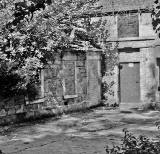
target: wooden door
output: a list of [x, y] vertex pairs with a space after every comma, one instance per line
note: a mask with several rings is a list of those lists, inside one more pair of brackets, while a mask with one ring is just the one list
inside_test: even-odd
[[120, 70], [120, 101], [124, 103], [125, 101], [125, 103], [134, 102], [140, 102], [140, 64], [138, 63], [120, 63], [120, 68], [119, 66]]

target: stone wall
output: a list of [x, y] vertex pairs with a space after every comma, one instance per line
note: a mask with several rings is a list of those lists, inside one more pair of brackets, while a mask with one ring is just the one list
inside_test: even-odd
[[[63, 56], [63, 60], [58, 57], [57, 57], [55, 62], [54, 65], [46, 66], [46, 67], [43, 71], [42, 69], [41, 78], [41, 86], [39, 86], [40, 96], [39, 94], [39, 99], [38, 99], [34, 101], [30, 102], [23, 97], [25, 96], [21, 96], [14, 98], [6, 100], [1, 99], [0, 108], [0, 124], [7, 123], [14, 121], [17, 117], [19, 115], [35, 116], [35, 112], [44, 110], [50, 108], [58, 108], [62, 107], [66, 105], [77, 104], [85, 100], [86, 100], [87, 94], [87, 82], [86, 61], [86, 55], [83, 53], [78, 54], [73, 54], [69, 52]], [[75, 82], [75, 95], [73, 96], [66, 96], [69, 98], [65, 98], [64, 96], [65, 91], [65, 87], [68, 82], [72, 83], [73, 81], [69, 81], [66, 83], [64, 83], [65, 79], [69, 79], [72, 71], [74, 78]], [[67, 88], [69, 88], [66, 90], [70, 92], [74, 90], [71, 84], [70, 83]], [[70, 67], [66, 69], [66, 65], [67, 63], [74, 64], [73, 67]], [[74, 73], [71, 69], [74, 68]]]
[[69, 52], [64, 55], [63, 59], [56, 61], [54, 65], [45, 69], [44, 72], [44, 89], [45, 97], [49, 99], [46, 100], [51, 104], [47, 104], [50, 106], [54, 106], [56, 105], [60, 106], [72, 104], [76, 103], [81, 102], [86, 99], [87, 91], [87, 86], [86, 61], [86, 55], [82, 53], [77, 55]]
[[[160, 95], [158, 91], [157, 92], [158, 78], [158, 69], [156, 63], [156, 58], [160, 56], [159, 50], [155, 46], [160, 44], [160, 43], [155, 44], [155, 41], [156, 35], [152, 27], [152, 21], [150, 13], [141, 13], [143, 14], [139, 14], [139, 36], [130, 38], [131, 37], [119, 38], [118, 39], [117, 26], [117, 20], [115, 20], [115, 17], [110, 17], [112, 16], [106, 17], [106, 18], [110, 19], [113, 24], [113, 26], [111, 26], [110, 35], [108, 42], [112, 43], [113, 42], [118, 41], [119, 45], [118, 44], [119, 56], [119, 62], [140, 62], [140, 98], [142, 102], [146, 102], [151, 101], [158, 100]], [[118, 78], [119, 74], [119, 70], [116, 66], [112, 72], [112, 75], [107, 76], [107, 82], [114, 81], [115, 84], [113, 85], [111, 90], [113, 91], [114, 95], [107, 95], [108, 99], [108, 103], [112, 104], [116, 102], [119, 102], [119, 80]], [[126, 50], [131, 49], [136, 50], [132, 52], [125, 52], [125, 50], [128, 51]]]
[[68, 113], [69, 112], [85, 109], [93, 106], [97, 106], [101, 101], [101, 77], [100, 58], [101, 52], [97, 52], [92, 50], [87, 52], [89, 53], [75, 51], [73, 52], [65, 52], [62, 58], [57, 57], [55, 62], [51, 65], [45, 67], [41, 72], [41, 83], [38, 87], [39, 93], [39, 99], [32, 101], [27, 100], [24, 96], [5, 100], [1, 100], [0, 107], [0, 125], [13, 123], [11, 122], [23, 121], [26, 119], [35, 118], [39, 118], [43, 115], [48, 116], [52, 116], [57, 114], [61, 114], [64, 112]]
[[9, 116], [15, 114], [23, 113], [24, 111], [25, 98], [22, 96], [17, 97], [8, 99], [3, 100], [5, 99], [1, 99], [0, 108], [0, 117]]
[[[158, 90], [159, 80], [159, 69], [157, 66], [156, 59], [160, 57], [159, 48], [157, 47], [155, 48], [151, 47], [141, 48], [140, 47], [139, 51], [136, 51], [137, 49], [133, 49], [133, 51], [135, 50], [135, 52], [130, 52], [131, 53], [123, 52], [127, 49], [123, 50], [119, 50], [121, 51], [119, 54], [119, 61], [122, 62], [139, 62], [140, 64], [140, 100], [143, 102], [159, 101], [160, 99], [160, 94]], [[108, 76], [107, 79], [108, 82], [112, 80], [113, 82], [113, 79], [115, 83], [112, 87], [113, 92], [114, 90], [114, 94], [112, 97], [112, 95], [108, 96], [109, 100], [108, 100], [110, 104], [114, 103], [117, 99], [118, 100], [118, 85], [119, 81], [118, 79], [119, 71], [117, 67], [115, 67], [114, 71], [113, 69], [113, 74]], [[116, 94], [117, 92], [117, 95], [115, 95]]]

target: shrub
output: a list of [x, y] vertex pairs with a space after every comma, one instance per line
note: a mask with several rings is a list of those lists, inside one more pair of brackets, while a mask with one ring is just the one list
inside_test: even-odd
[[113, 146], [112, 148], [106, 147], [106, 154], [160, 154], [160, 141], [156, 141], [156, 142], [146, 137], [141, 135], [138, 137], [136, 137], [126, 129], [123, 130], [125, 135], [124, 136], [122, 140], [122, 144], [119, 146]]

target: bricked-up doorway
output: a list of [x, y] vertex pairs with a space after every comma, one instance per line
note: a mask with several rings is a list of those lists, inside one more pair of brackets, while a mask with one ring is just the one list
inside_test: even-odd
[[120, 102], [122, 103], [139, 102], [140, 102], [140, 63], [136, 62], [127, 63], [129, 62], [125, 63], [120, 63], [119, 70], [119, 77], [120, 83], [119, 81], [120, 95]]

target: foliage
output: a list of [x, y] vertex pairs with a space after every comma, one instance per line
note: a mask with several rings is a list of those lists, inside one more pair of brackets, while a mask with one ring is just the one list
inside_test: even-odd
[[102, 57], [102, 77], [103, 75], [102, 82], [102, 90], [103, 96], [101, 97], [105, 100], [109, 100], [108, 99], [109, 94], [110, 96], [114, 96], [114, 92], [113, 87], [115, 83], [113, 76], [115, 75], [114, 69], [116, 68], [114, 67], [118, 65], [118, 53], [117, 51], [118, 43], [113, 44], [113, 43], [111, 44], [107, 44], [108, 51], [107, 53], [105, 49], [103, 52]]
[[159, 0], [155, 0], [154, 3], [152, 12], [151, 16], [152, 18], [152, 22], [153, 28], [160, 38], [160, 4]]
[[159, 154], [160, 152], [160, 141], [156, 141], [156, 142], [146, 137], [141, 135], [138, 137], [136, 137], [127, 130], [125, 129], [123, 130], [125, 134], [122, 140], [122, 145], [118, 146], [113, 146], [112, 148], [106, 147], [106, 153], [109, 154]]
[[62, 54], [64, 50], [71, 48], [74, 49], [79, 49], [80, 46], [85, 45], [85, 42], [88, 42], [88, 45], [97, 48], [101, 49], [106, 52], [107, 48], [106, 40], [108, 36], [108, 32], [105, 25], [106, 21], [102, 20], [94, 21], [91, 19], [91, 15], [96, 16], [96, 11], [101, 9], [101, 6], [94, 5], [99, 1], [97, 0], [29, 0], [0, 0], [0, 18], [1, 22], [0, 27], [0, 65], [1, 69], [3, 69], [3, 64], [6, 66], [2, 74], [0, 71], [3, 79], [3, 74], [6, 76], [17, 76], [17, 81], [12, 84], [12, 79], [8, 81], [10, 86], [2, 84], [0, 88], [6, 87], [3, 96], [7, 96], [5, 92], [8, 89], [12, 90], [13, 89], [19, 92], [27, 89], [28, 84], [32, 84], [38, 82], [38, 78], [39, 70], [43, 68], [47, 64], [51, 62], [53, 63], [55, 59], [57, 54]]

